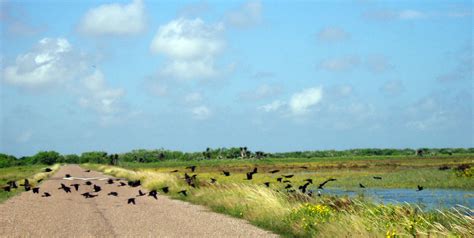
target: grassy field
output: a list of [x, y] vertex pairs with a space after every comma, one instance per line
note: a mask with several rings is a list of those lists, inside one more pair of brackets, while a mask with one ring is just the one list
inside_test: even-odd
[[23, 187], [19, 187], [18, 189], [14, 189], [10, 192], [4, 192], [3, 187], [9, 181], [17, 181], [17, 184], [23, 183], [24, 179], [28, 178], [34, 187], [39, 179], [45, 179], [56, 170], [59, 169], [59, 165], [49, 166], [54, 171], [51, 173], [44, 173], [42, 170], [48, 166], [42, 165], [31, 165], [29, 166], [22, 166], [16, 167], [0, 168], [0, 183], [2, 186], [2, 189], [0, 191], [0, 203], [14, 196], [23, 191], [24, 191]]
[[[355, 198], [324, 196], [316, 196], [310, 197], [299, 192], [287, 193], [282, 183], [276, 182], [276, 178], [283, 174], [295, 174], [291, 180], [294, 185], [302, 185], [305, 178], [313, 178], [314, 182], [309, 188], [317, 188], [317, 184], [330, 177], [338, 179], [334, 182], [329, 183], [327, 187], [336, 187], [351, 188], [358, 187], [359, 182], [369, 187], [402, 187], [415, 189], [417, 184], [432, 188], [453, 188], [470, 190], [474, 189], [474, 180], [472, 176], [458, 176], [454, 170], [450, 169], [443, 171], [438, 170], [439, 166], [447, 165], [453, 168], [461, 164], [474, 164], [472, 154], [462, 156], [421, 158], [414, 157], [406, 158], [369, 157], [353, 158], [296, 159], [236, 160], [177, 162], [173, 161], [153, 164], [123, 164], [123, 168], [109, 166], [88, 164], [83, 166], [101, 171], [114, 176], [134, 180], [140, 179], [145, 189], [159, 189], [166, 186], [170, 189], [169, 197], [207, 206], [217, 212], [228, 214], [232, 216], [245, 219], [258, 226], [288, 237], [400, 237], [417, 236], [444, 237], [448, 236], [469, 237], [474, 236], [474, 219], [466, 213], [474, 214], [472, 208], [461, 208], [448, 210], [424, 211], [419, 207], [412, 205], [386, 205], [375, 203], [366, 198]], [[196, 188], [188, 187], [183, 178], [184, 171], [193, 175], [185, 166], [196, 165]], [[255, 174], [252, 181], [244, 180], [246, 172], [250, 171], [257, 166], [260, 173]], [[185, 189], [189, 192], [187, 197], [176, 192]], [[227, 177], [222, 174], [222, 169], [231, 172], [231, 176]], [[280, 169], [280, 173], [268, 174], [272, 169]], [[266, 181], [272, 181], [269, 189], [262, 183]], [[383, 180], [374, 180], [371, 176], [382, 176]], [[218, 179], [216, 183], [210, 183], [210, 178]], [[177, 169], [177, 173], [170, 172]]]

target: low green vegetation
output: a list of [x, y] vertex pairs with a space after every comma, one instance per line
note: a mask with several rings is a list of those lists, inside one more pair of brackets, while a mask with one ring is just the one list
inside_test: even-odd
[[[145, 188], [150, 190], [155, 189], [159, 191], [163, 187], [169, 187], [170, 197], [206, 206], [215, 211], [247, 220], [253, 224], [272, 231], [281, 235], [291, 237], [440, 237], [452, 236], [459, 237], [472, 237], [474, 233], [474, 221], [471, 215], [474, 211], [470, 208], [461, 207], [446, 209], [425, 211], [416, 205], [385, 205], [372, 202], [369, 198], [359, 197], [309, 196], [299, 192], [287, 193], [282, 183], [276, 182], [276, 178], [284, 174], [295, 174], [290, 180], [296, 185], [303, 184], [302, 180], [310, 177], [314, 179], [314, 184], [307, 189], [317, 188], [317, 184], [331, 177], [338, 180], [326, 186], [356, 188], [360, 182], [372, 187], [406, 187], [414, 189], [418, 183], [431, 188], [449, 188], [474, 189], [473, 177], [458, 174], [457, 166], [473, 164], [473, 157], [469, 156], [422, 159], [418, 158], [405, 159], [398, 157], [396, 167], [391, 164], [392, 158], [357, 158], [313, 161], [309, 160], [290, 160], [286, 159], [261, 161], [223, 161], [217, 162], [193, 161], [184, 164], [178, 161], [164, 163], [162, 167], [157, 163], [153, 164], [133, 163], [124, 164], [125, 168], [94, 164], [87, 164], [82, 166], [101, 171], [114, 176], [131, 180], [140, 180]], [[194, 174], [184, 167], [197, 164], [197, 173], [196, 188], [189, 187], [184, 180], [183, 173]], [[251, 171], [255, 165], [259, 171], [251, 181], [245, 180], [245, 172]], [[268, 170], [279, 169], [279, 174], [269, 175]], [[382, 181], [375, 181], [371, 176], [383, 176]], [[178, 194], [180, 190], [187, 190], [188, 197]], [[222, 170], [230, 171], [231, 176], [222, 176]], [[264, 181], [271, 181], [270, 188], [263, 185]], [[450, 169], [439, 170], [439, 166], [446, 166]], [[216, 178], [217, 182], [211, 183], [210, 178]], [[339, 163], [351, 165], [341, 167]]]
[[32, 186], [36, 185], [38, 180], [47, 178], [57, 170], [60, 168], [59, 164], [48, 167], [54, 171], [47, 173], [44, 172], [45, 165], [39, 165], [19, 166], [4, 168], [0, 168], [0, 183], [1, 187], [0, 192], [0, 203], [14, 196], [23, 191], [24, 191], [22, 186], [17, 189], [13, 189], [9, 192], [4, 191], [3, 187], [6, 186], [7, 182], [11, 181], [15, 181], [19, 184], [23, 183], [24, 179], [27, 178], [29, 179]]

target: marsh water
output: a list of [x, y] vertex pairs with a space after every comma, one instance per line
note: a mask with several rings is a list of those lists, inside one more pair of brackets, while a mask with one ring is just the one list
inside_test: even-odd
[[384, 189], [378, 188], [370, 189], [364, 188], [366, 189], [332, 189], [328, 188], [320, 191], [323, 194], [342, 196], [346, 195], [351, 197], [358, 196], [362, 196], [370, 198], [377, 202], [380, 202], [385, 204], [390, 203], [407, 203], [417, 205], [424, 209], [431, 210], [429, 209], [450, 208], [460, 205], [473, 209], [474, 209], [474, 191], [446, 189], [425, 189], [421, 191], [418, 191], [414, 189]]

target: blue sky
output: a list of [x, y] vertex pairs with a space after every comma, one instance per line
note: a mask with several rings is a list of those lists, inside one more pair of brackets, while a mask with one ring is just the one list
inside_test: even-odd
[[363, 148], [474, 147], [473, 101], [473, 6], [471, 1], [157, 1], [9, 1], [1, 0], [0, 152], [21, 156], [33, 154], [41, 150], [54, 150], [64, 153], [79, 153], [96, 149], [116, 153], [142, 148], [149, 149], [161, 148], [188, 151], [200, 151], [206, 148], [245, 146], [252, 150], [281, 151]]

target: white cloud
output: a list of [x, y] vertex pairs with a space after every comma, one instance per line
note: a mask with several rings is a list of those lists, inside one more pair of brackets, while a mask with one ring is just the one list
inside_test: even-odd
[[215, 58], [222, 50], [225, 44], [220, 34], [224, 31], [224, 27], [222, 23], [214, 24], [207, 24], [199, 18], [192, 20], [183, 18], [179, 18], [159, 27], [158, 31], [151, 43], [150, 50], [154, 53], [167, 55], [168, 61], [159, 73], [165, 76], [180, 79], [211, 78], [219, 74], [215, 66]]
[[263, 111], [266, 112], [271, 112], [276, 111], [283, 107], [285, 104], [286, 103], [279, 101], [281, 100], [276, 100], [270, 103], [259, 107], [258, 109]]
[[356, 66], [359, 65], [360, 61], [359, 58], [352, 56], [344, 56], [346, 57], [332, 58], [326, 59], [321, 61], [319, 65], [319, 68], [327, 70], [337, 72], [348, 71], [352, 69]]
[[304, 114], [308, 112], [309, 108], [317, 104], [321, 101], [323, 95], [323, 91], [321, 87], [316, 87], [312, 88], [309, 88], [297, 93], [293, 94], [289, 102], [289, 106], [292, 113], [295, 114]]
[[228, 24], [235, 27], [244, 28], [253, 26], [261, 22], [262, 14], [262, 4], [258, 1], [248, 1], [237, 9], [232, 11], [228, 12], [225, 17]]
[[341, 28], [337, 27], [326, 27], [317, 33], [317, 39], [322, 42], [328, 42], [326, 43], [342, 41], [346, 40], [350, 38], [350, 34], [345, 31]]
[[127, 35], [140, 33], [146, 29], [146, 22], [145, 9], [142, 0], [135, 0], [129, 4], [105, 4], [89, 10], [82, 18], [79, 24], [79, 31], [84, 34], [97, 36], [104, 35]]
[[199, 120], [203, 120], [208, 119], [211, 115], [211, 111], [207, 106], [201, 105], [201, 106], [194, 107], [191, 111], [193, 115], [193, 118]]
[[103, 116], [109, 116], [116, 113], [120, 112], [121, 106], [121, 99], [124, 95], [124, 89], [117, 89], [109, 88], [106, 84], [105, 78], [103, 74], [100, 70], [96, 70], [95, 72], [82, 80], [85, 89], [84, 96], [79, 99], [80, 106], [93, 109]]
[[409, 20], [422, 18], [426, 17], [426, 14], [416, 10], [407, 9], [409, 10], [403, 10], [397, 13], [398, 18], [404, 20]]
[[63, 38], [43, 38], [30, 52], [18, 55], [14, 65], [6, 66], [2, 73], [5, 82], [17, 86], [29, 88], [34, 88], [58, 84], [75, 78], [86, 66], [86, 62], [83, 55], [73, 52], [73, 48], [67, 40]]

